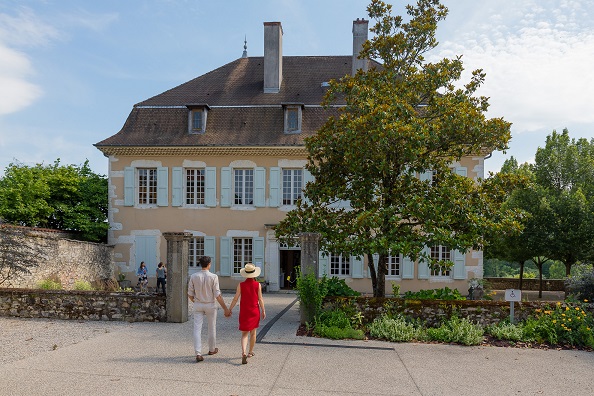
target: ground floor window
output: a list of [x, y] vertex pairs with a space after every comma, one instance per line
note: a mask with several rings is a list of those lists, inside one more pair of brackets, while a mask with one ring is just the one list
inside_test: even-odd
[[450, 277], [450, 267], [448, 266], [440, 265], [440, 262], [445, 261], [451, 262], [451, 253], [450, 249], [446, 246], [439, 245], [431, 247], [431, 258], [434, 264], [431, 269], [431, 276], [442, 277]]
[[350, 256], [343, 256], [342, 254], [338, 254], [330, 253], [330, 275], [343, 276], [350, 276]]
[[240, 270], [248, 263], [252, 263], [253, 251], [253, 238], [233, 238], [233, 274], [240, 274]]
[[189, 242], [189, 267], [195, 267], [199, 266], [199, 258], [205, 255], [204, 250], [204, 237], [192, 237]]
[[401, 260], [400, 255], [391, 253], [386, 257], [387, 271], [386, 275], [389, 276], [400, 277], [401, 275]]

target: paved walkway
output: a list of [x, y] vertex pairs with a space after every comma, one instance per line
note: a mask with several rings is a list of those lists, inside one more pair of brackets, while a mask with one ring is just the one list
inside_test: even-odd
[[[226, 319], [219, 309], [218, 330], [219, 355], [205, 356], [204, 362], [195, 363], [192, 344], [192, 321], [180, 324], [162, 323], [135, 323], [95, 335], [87, 340], [0, 365], [0, 395], [7, 395], [214, 395], [508, 395], [594, 395], [594, 353], [576, 351], [538, 350], [490, 347], [468, 347], [433, 344], [398, 344], [375, 341], [337, 341], [295, 336], [299, 320], [298, 303], [294, 304], [295, 294], [264, 294], [268, 316], [261, 326], [261, 339], [247, 365], [241, 365], [240, 333], [237, 329], [237, 310], [232, 319]], [[225, 300], [230, 303], [232, 295], [224, 294]], [[41, 323], [23, 320], [25, 325]]]

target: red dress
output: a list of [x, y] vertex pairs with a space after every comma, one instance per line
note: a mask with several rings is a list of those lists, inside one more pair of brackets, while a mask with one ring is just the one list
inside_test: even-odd
[[260, 284], [252, 278], [247, 278], [246, 280], [240, 283], [241, 293], [240, 301], [239, 324], [239, 331], [250, 331], [259, 327], [260, 315], [258, 293]]

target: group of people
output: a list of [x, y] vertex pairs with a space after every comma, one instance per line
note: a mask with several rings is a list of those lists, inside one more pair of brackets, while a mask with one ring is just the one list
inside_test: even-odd
[[194, 324], [193, 333], [196, 362], [201, 362], [205, 359], [202, 355], [202, 342], [201, 338], [204, 319], [206, 316], [208, 332], [208, 355], [213, 355], [219, 352], [216, 346], [216, 328], [217, 310], [216, 301], [223, 308], [225, 317], [231, 317], [233, 309], [240, 300], [239, 317], [239, 329], [241, 333], [242, 364], [248, 364], [248, 358], [255, 356], [253, 351], [256, 340], [256, 332], [261, 319], [265, 319], [266, 315], [261, 286], [255, 279], [261, 274], [261, 269], [251, 263], [246, 264], [240, 271], [241, 276], [246, 279], [238, 284], [235, 295], [228, 308], [220, 292], [218, 276], [210, 272], [211, 258], [207, 256], [202, 256], [199, 261], [202, 270], [195, 273], [190, 277], [188, 287], [188, 296], [193, 305]]
[[[138, 280], [137, 286], [141, 292], [148, 292], [148, 272], [145, 263], [142, 261], [137, 272]], [[163, 262], [159, 262], [156, 272], [157, 283], [156, 288], [156, 292], [159, 293], [159, 289], [161, 286], [162, 294], [166, 294], [165, 284], [166, 285], [167, 270]]]

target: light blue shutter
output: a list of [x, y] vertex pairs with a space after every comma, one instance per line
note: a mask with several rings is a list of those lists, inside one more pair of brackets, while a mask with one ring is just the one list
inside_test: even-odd
[[319, 252], [318, 269], [318, 274], [321, 279], [324, 275], [328, 275], [329, 271], [329, 257], [327, 252], [323, 252], [321, 251]]
[[432, 179], [433, 174], [431, 170], [429, 170], [420, 174], [420, 180], [423, 181], [427, 181], [427, 180], [431, 181]]
[[218, 273], [222, 276], [231, 276], [232, 256], [232, 237], [220, 237], [220, 252], [221, 250], [220, 256], [221, 260], [220, 267], [220, 273]]
[[270, 183], [269, 200], [269, 207], [280, 207], [280, 195], [281, 191], [280, 187], [281, 183], [281, 167], [270, 167], [270, 178], [269, 185]]
[[[303, 190], [306, 187], [308, 182], [313, 182], [315, 179], [307, 169], [303, 169]], [[306, 204], [307, 203], [311, 203], [312, 202], [308, 199], [305, 199]]]
[[414, 261], [412, 260], [407, 256], [403, 256], [402, 264], [402, 279], [413, 279], [414, 277]]
[[[428, 263], [425, 261], [418, 261], [418, 279], [429, 279], [430, 274], [429, 267]], [[424, 249], [428, 257], [429, 255], [428, 249], [426, 246]]]
[[211, 272], [215, 273], [216, 271], [216, 240], [214, 236], [205, 236], [204, 239], [204, 255], [207, 256], [211, 257]]
[[456, 168], [455, 169], [455, 173], [461, 176], [467, 177], [467, 168], [465, 167], [458, 167]]
[[168, 206], [168, 167], [157, 167], [157, 206]]
[[131, 167], [125, 167], [124, 172], [124, 206], [134, 206], [135, 200], [135, 168]]
[[466, 279], [465, 266], [465, 254], [457, 250], [453, 251], [454, 262], [454, 266], [453, 271], [454, 279]]
[[253, 256], [252, 258], [253, 264], [261, 268], [261, 276], [264, 276], [265, 267], [264, 262], [264, 237], [253, 237]]
[[259, 207], [266, 207], [265, 194], [266, 186], [265, 181], [266, 169], [262, 167], [256, 167], [255, 170], [254, 185], [255, 183], [254, 190], [255, 188], [254, 195], [254, 206]]
[[222, 167], [221, 170], [221, 207], [231, 207], [231, 193], [232, 189], [231, 168], [229, 167]]
[[172, 167], [172, 206], [177, 207], [182, 206], [183, 202], [183, 167]]
[[351, 266], [351, 277], [354, 278], [363, 278], [363, 259], [360, 257], [355, 256], [351, 256], [350, 258]]
[[205, 167], [205, 205], [208, 207], [216, 207], [216, 167]]

